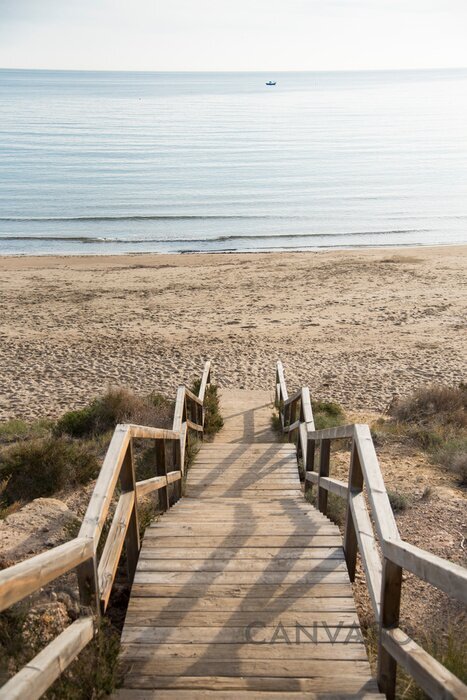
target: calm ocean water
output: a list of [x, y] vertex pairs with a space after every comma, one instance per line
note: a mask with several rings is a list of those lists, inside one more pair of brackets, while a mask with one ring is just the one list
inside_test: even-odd
[[[337, 246], [408, 244], [443, 244], [467, 241], [467, 69], [447, 71], [316, 73], [115, 73], [0, 70], [0, 253], [99, 253], [297, 249]], [[270, 78], [277, 80], [275, 88], [264, 85]]]

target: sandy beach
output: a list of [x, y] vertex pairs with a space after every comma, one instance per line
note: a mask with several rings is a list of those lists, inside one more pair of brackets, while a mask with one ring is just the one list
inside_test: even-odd
[[172, 396], [176, 386], [198, 374], [205, 358], [212, 358], [215, 381], [225, 387], [273, 389], [275, 360], [283, 359], [290, 388], [306, 383], [316, 398], [339, 400], [349, 411], [382, 411], [396, 392], [402, 395], [417, 386], [431, 382], [457, 383], [465, 379], [466, 247], [442, 247], [367, 249], [300, 253], [51, 257], [0, 257], [0, 381], [1, 387], [0, 418], [53, 416], [83, 404], [110, 385], [123, 385], [145, 393], [154, 389]]

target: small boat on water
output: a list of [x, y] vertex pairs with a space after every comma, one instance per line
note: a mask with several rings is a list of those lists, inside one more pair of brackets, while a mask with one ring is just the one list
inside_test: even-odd
[[275, 86], [277, 82], [269, 80], [271, 81], [266, 82], [266, 85], [269, 86]]

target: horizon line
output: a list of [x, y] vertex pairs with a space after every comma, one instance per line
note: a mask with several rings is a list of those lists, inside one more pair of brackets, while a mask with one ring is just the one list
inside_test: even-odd
[[143, 69], [79, 68], [46, 68], [24, 67], [10, 67], [0, 66], [0, 71], [27, 71], [50, 72], [125, 73], [142, 73], [197, 74], [201, 73], [212, 74], [232, 74], [241, 73], [245, 74], [264, 73], [286, 74], [289, 73], [352, 73], [371, 72], [375, 73], [396, 72], [450, 71], [457, 70], [467, 70], [467, 65], [465, 66], [445, 66], [389, 68], [348, 68], [318, 69], [285, 69], [278, 70], [272, 69], [238, 70], [179, 70]]

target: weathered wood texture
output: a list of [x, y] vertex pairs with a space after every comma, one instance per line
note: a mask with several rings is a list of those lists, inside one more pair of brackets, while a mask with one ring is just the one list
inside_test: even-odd
[[303, 500], [294, 447], [275, 442], [270, 429], [271, 404], [269, 395], [263, 392], [234, 392], [222, 392], [221, 398], [225, 427], [212, 443], [203, 445], [187, 477], [186, 496], [158, 521], [146, 530], [122, 637], [121, 664], [126, 677], [118, 698], [133, 698], [138, 691], [154, 692], [154, 696], [185, 697], [223, 697], [227, 688], [237, 697], [263, 697], [263, 693], [274, 692], [274, 697], [303, 697], [303, 692], [345, 696], [377, 693], [376, 682], [372, 680], [349, 583], [341, 539], [337, 527]]
[[[189, 434], [188, 427], [202, 433], [204, 420], [204, 396], [210, 377], [210, 363], [206, 362], [201, 380], [200, 397], [182, 386], [177, 393], [173, 431], [155, 427], [124, 424], [116, 426], [78, 535], [73, 540], [8, 568], [0, 572], [0, 610], [7, 608], [58, 577], [76, 568], [82, 609], [89, 616], [77, 621], [50, 643], [0, 690], [0, 698], [38, 697], [45, 691], [91, 639], [101, 612], [105, 612], [112, 589], [119, 560], [125, 546], [128, 580], [131, 586], [139, 554], [140, 546], [137, 499], [157, 489], [160, 494], [159, 500], [164, 510], [169, 509], [169, 485], [174, 484], [175, 497], [181, 496], [181, 483], [184, 467], [185, 444]], [[134, 438], [154, 441], [154, 476], [136, 484], [132, 447]], [[98, 546], [119, 480], [121, 491], [100, 559], [98, 555]], [[166, 457], [171, 449], [173, 471], [167, 471]]]
[[[354, 580], [358, 550], [361, 557], [375, 618], [380, 626], [378, 653], [378, 685], [388, 698], [395, 698], [397, 663], [403, 665], [421, 687], [432, 697], [467, 697], [467, 688], [398, 629], [403, 568], [461, 601], [467, 603], [467, 570], [401, 540], [386, 490], [369, 427], [365, 425], [349, 425], [315, 431], [310, 415], [312, 410], [308, 389], [304, 388], [289, 398], [282, 364], [278, 361], [276, 372], [276, 405], [279, 410], [282, 429], [290, 441], [294, 441], [297, 432], [297, 457], [301, 458], [304, 470], [304, 488], [306, 495], [317, 485], [319, 510], [326, 515], [329, 491], [346, 500], [346, 516], [344, 536], [344, 550], [350, 581]], [[348, 485], [330, 477], [331, 440], [343, 440], [350, 442], [351, 454]], [[315, 471], [314, 454], [317, 444], [320, 448], [319, 469]], [[300, 402], [300, 420], [296, 421], [297, 407]], [[381, 560], [380, 549], [384, 558], [384, 564]]]

